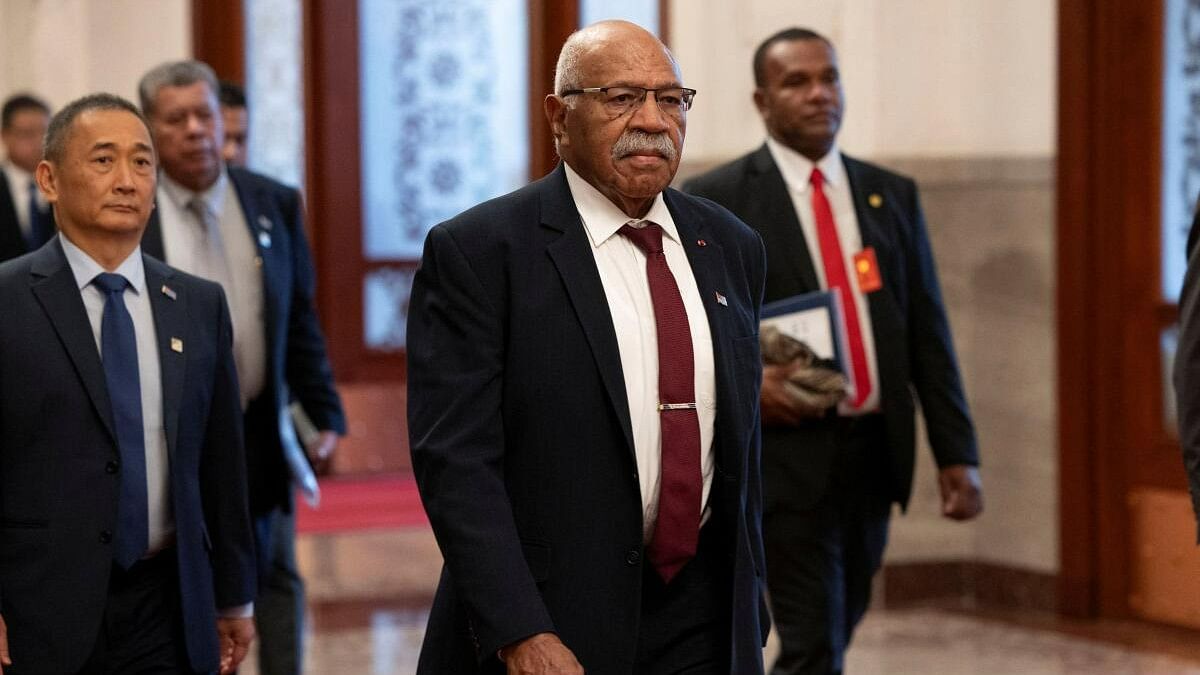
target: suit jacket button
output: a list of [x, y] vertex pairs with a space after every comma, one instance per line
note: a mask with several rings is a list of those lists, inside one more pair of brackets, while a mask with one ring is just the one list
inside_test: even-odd
[[109, 544], [112, 540], [112, 532], [108, 530], [102, 530], [99, 535], [99, 539], [100, 543], [105, 544]]
[[641, 553], [635, 549], [631, 550], [627, 553], [626, 560], [627, 564], [631, 566], [635, 566], [639, 564], [641, 557]]
[[116, 461], [109, 461], [105, 467], [106, 473], [111, 474], [116, 474], [119, 468], [119, 463]]

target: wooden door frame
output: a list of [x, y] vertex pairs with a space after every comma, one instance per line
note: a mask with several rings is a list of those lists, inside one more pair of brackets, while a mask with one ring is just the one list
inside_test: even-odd
[[[1059, 0], [1059, 92], [1057, 179], [1057, 285], [1060, 542], [1059, 606], [1063, 613], [1078, 616], [1129, 616], [1131, 548], [1127, 495], [1131, 485], [1171, 460], [1172, 441], [1162, 428], [1162, 386], [1158, 347], [1160, 331], [1174, 321], [1174, 308], [1162, 301], [1160, 268], [1163, 0]], [[1148, 437], [1141, 431], [1155, 429]]]

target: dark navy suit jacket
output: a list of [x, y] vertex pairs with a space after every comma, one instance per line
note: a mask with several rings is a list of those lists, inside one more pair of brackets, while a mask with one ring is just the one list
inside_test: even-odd
[[[231, 166], [227, 171], [236, 191], [261, 262], [267, 352], [267, 371], [265, 391], [249, 406], [245, 418], [251, 513], [264, 514], [274, 508], [290, 508], [291, 475], [284, 458], [280, 428], [291, 420], [283, 412], [292, 400], [298, 400], [317, 428], [345, 434], [346, 425], [314, 307], [315, 277], [303, 224], [302, 206], [299, 192], [261, 175]], [[161, 225], [155, 210], [141, 242], [146, 253], [160, 257], [164, 255]]]
[[20, 256], [28, 252], [28, 246], [20, 227], [14, 201], [13, 191], [11, 190], [5, 173], [0, 170], [0, 262]]
[[[0, 612], [7, 624], [12, 659], [24, 674], [77, 672], [95, 644], [101, 625], [113, 555], [111, 539], [116, 527], [119, 478], [115, 469], [119, 455], [103, 368], [82, 298], [57, 237], [35, 252], [0, 265], [0, 397]], [[157, 334], [165, 428], [170, 459], [170, 484], [187, 652], [195, 671], [212, 671], [218, 667], [217, 608], [243, 605], [255, 598], [254, 546], [248, 518], [239, 397], [231, 350], [231, 324], [223, 293], [218, 285], [181, 273], [150, 257], [143, 258]], [[183, 352], [170, 348], [173, 337], [182, 340]]]
[[[884, 286], [867, 295], [879, 371], [881, 402], [886, 422], [887, 446], [881, 453], [888, 458], [892, 500], [905, 507], [910, 497], [915, 455], [914, 389], [919, 397], [930, 443], [938, 465], [978, 464], [976, 440], [960, 378], [924, 218], [913, 181], [871, 164], [844, 157], [864, 247], [874, 247]], [[757, 150], [686, 183], [683, 190], [719, 202], [760, 233], [766, 247], [768, 263], [765, 302], [819, 290], [818, 277], [785, 182], [766, 145]], [[764, 454], [767, 507], [805, 508], [825, 495], [838, 451], [831, 420], [814, 420], [798, 428], [772, 427], [764, 428]]]
[[[561, 169], [513, 193], [480, 205], [431, 230], [413, 288], [408, 326], [409, 426], [415, 476], [445, 560], [418, 668], [418, 673], [502, 673], [496, 649], [537, 632], [555, 631], [590, 673], [632, 673], [637, 642], [642, 578], [642, 508], [626, 392], [615, 330], [589, 241]], [[758, 325], [764, 271], [762, 243], [750, 229], [717, 205], [669, 189], [664, 196], [682, 239], [708, 315], [716, 369], [715, 470], [708, 527], [718, 527], [733, 570], [728, 592], [732, 602], [732, 674], [745, 675], [762, 672], [761, 650], [768, 626], [760, 590], [763, 572], [758, 403], [760, 380]]]

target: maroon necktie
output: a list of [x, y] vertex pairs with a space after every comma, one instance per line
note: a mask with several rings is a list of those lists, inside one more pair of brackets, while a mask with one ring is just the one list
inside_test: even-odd
[[648, 551], [650, 560], [663, 581], [669, 583], [675, 575], [696, 554], [701, 515], [702, 484], [700, 456], [700, 430], [694, 390], [694, 355], [688, 318], [676, 281], [666, 261], [662, 243], [662, 228], [654, 223], [645, 220], [645, 227], [636, 228], [626, 224], [618, 231], [645, 253], [647, 275], [654, 309], [658, 348], [658, 382], [661, 435], [661, 475], [656, 526]]
[[817, 228], [817, 233], [828, 289], [839, 289], [844, 312], [853, 380], [855, 387], [855, 397], [850, 402], [853, 408], [859, 408], [871, 393], [871, 384], [856, 302], [847, 274], [836, 225], [830, 205], [822, 189], [824, 181], [822, 172], [815, 166], [809, 179], [813, 187], [812, 206]]

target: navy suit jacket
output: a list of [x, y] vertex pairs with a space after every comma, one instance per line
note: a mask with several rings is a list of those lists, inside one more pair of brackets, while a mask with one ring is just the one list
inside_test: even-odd
[[[418, 673], [503, 673], [496, 649], [538, 632], [555, 631], [590, 673], [632, 673], [638, 634], [642, 574], [642, 509], [629, 412], [615, 330], [588, 238], [560, 167], [550, 175], [518, 191], [477, 206], [431, 230], [413, 287], [408, 325], [409, 426], [414, 469], [424, 503], [445, 559], [418, 667]], [[717, 205], [669, 189], [664, 196], [680, 233], [708, 315], [716, 369], [717, 409], [711, 527], [718, 527], [731, 563], [733, 673], [744, 675], [762, 672], [761, 649], [769, 626], [759, 588], [763, 574], [758, 403], [760, 380], [758, 325], [764, 271], [762, 243], [750, 229]]]
[[[978, 464], [976, 440], [962, 386], [925, 223], [914, 181], [871, 164], [844, 157], [864, 247], [874, 247], [883, 283], [882, 288], [867, 295], [879, 371], [881, 400], [886, 426], [887, 446], [881, 454], [888, 457], [892, 500], [905, 507], [910, 497], [914, 463], [915, 428], [913, 390], [919, 397], [930, 443], [938, 465]], [[720, 203], [760, 233], [766, 246], [768, 263], [765, 300], [769, 302], [820, 289], [805, 238], [784, 179], [765, 144], [757, 150], [685, 183], [684, 190]], [[764, 429], [764, 454], [767, 508], [805, 508], [826, 493], [838, 451], [831, 419], [810, 421], [799, 428], [770, 426]]]
[[20, 227], [15, 205], [13, 193], [9, 186], [6, 174], [0, 170], [0, 262], [20, 256], [28, 252], [28, 245]]
[[[80, 292], [57, 237], [35, 252], [0, 265], [0, 422], [0, 612], [7, 624], [12, 660], [26, 673], [75, 673], [88, 656], [99, 634], [113, 560], [111, 539], [116, 527], [119, 486], [116, 463], [119, 455], [103, 368]], [[255, 564], [246, 497], [239, 398], [231, 350], [231, 324], [223, 293], [217, 285], [183, 274], [150, 257], [143, 258], [156, 329], [161, 373], [164, 422], [170, 459], [170, 484], [187, 652], [195, 671], [211, 671], [218, 667], [216, 608], [243, 605], [255, 598]], [[183, 352], [170, 349], [173, 337], [183, 340]]]
[[[292, 423], [285, 411], [291, 401], [298, 400], [317, 428], [346, 433], [346, 423], [314, 307], [315, 277], [304, 228], [301, 198], [297, 191], [262, 175], [232, 167], [227, 170], [240, 202], [261, 262], [267, 353], [266, 387], [257, 400], [251, 402], [245, 417], [246, 448], [252, 514], [263, 514], [274, 508], [291, 509], [291, 481], [282, 446], [281, 425]], [[156, 210], [143, 236], [142, 247], [149, 254], [162, 258], [164, 254], [161, 225]]]

